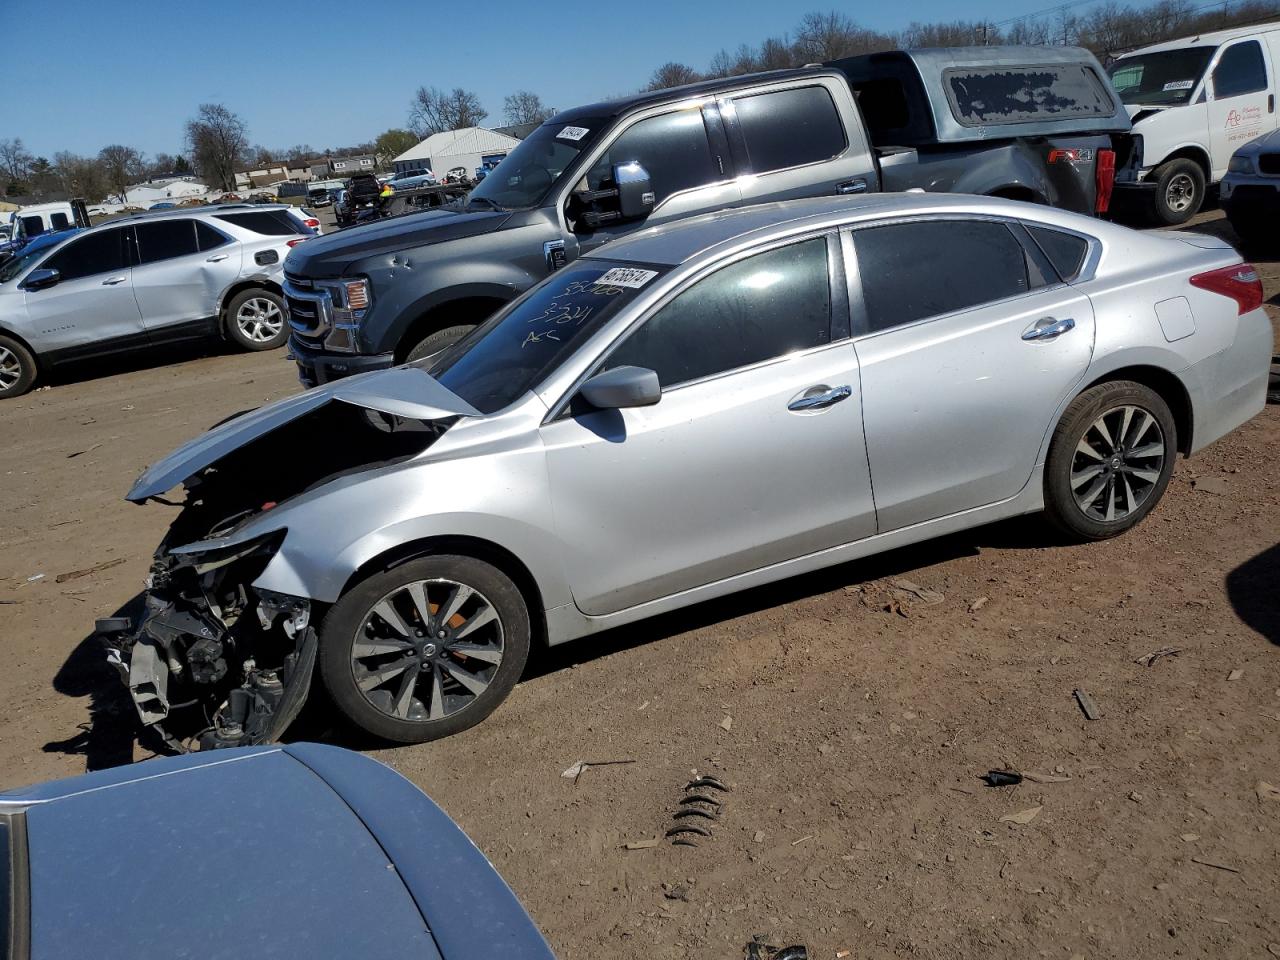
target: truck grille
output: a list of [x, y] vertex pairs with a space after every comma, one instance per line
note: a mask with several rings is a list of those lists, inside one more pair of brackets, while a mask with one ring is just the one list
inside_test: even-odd
[[289, 322], [294, 332], [303, 337], [313, 338], [323, 336], [331, 326], [330, 306], [328, 293], [322, 289], [317, 289], [314, 280], [286, 273], [284, 290]]
[[1280, 153], [1262, 153], [1258, 159], [1258, 164], [1260, 172], [1267, 175], [1280, 175]]

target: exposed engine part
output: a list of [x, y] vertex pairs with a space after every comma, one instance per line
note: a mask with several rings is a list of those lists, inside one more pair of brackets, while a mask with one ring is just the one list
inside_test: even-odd
[[154, 640], [145, 640], [134, 644], [127, 679], [128, 685], [141, 721], [145, 724], [155, 724], [165, 719], [170, 711], [167, 693], [169, 673], [168, 663], [160, 648]]
[[194, 682], [202, 684], [211, 684], [221, 680], [227, 671], [227, 663], [223, 657], [224, 647], [219, 641], [208, 638], [199, 638], [187, 648], [187, 659], [191, 666], [191, 677]]
[[716, 777], [705, 776], [694, 779], [685, 785], [684, 794], [677, 802], [677, 808], [673, 815], [673, 824], [664, 834], [674, 845], [697, 846], [697, 837], [713, 837], [711, 825], [720, 819], [724, 801], [715, 794], [730, 792], [730, 788]]

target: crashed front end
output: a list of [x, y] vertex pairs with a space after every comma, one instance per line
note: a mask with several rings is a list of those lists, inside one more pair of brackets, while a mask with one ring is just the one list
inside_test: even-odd
[[108, 659], [119, 671], [144, 725], [154, 728], [169, 747], [177, 752], [276, 741], [296, 717], [306, 698], [314, 666], [317, 640], [308, 598], [283, 595], [251, 586], [283, 539], [284, 530], [235, 547], [209, 550], [169, 550], [167, 542], [157, 551], [148, 580], [144, 611], [129, 629], [112, 631], [113, 623], [99, 624], [108, 645]]
[[[355, 475], [408, 463], [425, 451], [461, 417], [479, 414], [418, 369], [400, 368], [348, 379], [227, 420], [147, 469], [127, 497], [138, 504], [154, 500], [182, 507], [154, 556], [141, 615], [98, 621], [98, 631], [132, 698], [142, 724], [157, 731], [171, 750], [180, 751], [256, 744], [279, 739], [304, 704], [314, 673], [318, 639], [315, 626], [323, 612], [315, 600], [255, 586], [289, 536], [290, 507], [334, 482], [354, 482]], [[160, 496], [181, 482], [186, 498], [178, 505]]]

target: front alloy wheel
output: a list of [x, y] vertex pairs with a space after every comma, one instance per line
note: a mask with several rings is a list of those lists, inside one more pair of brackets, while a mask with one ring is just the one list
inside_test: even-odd
[[1168, 405], [1157, 393], [1145, 385], [1129, 381], [1116, 381], [1097, 385], [1081, 394], [1068, 406], [1052, 438], [1045, 466], [1045, 511], [1051, 521], [1075, 540], [1099, 540], [1115, 536], [1135, 525], [1152, 510], [1167, 488], [1177, 450], [1176, 426]]
[[320, 661], [322, 678], [336, 705], [354, 724], [379, 737], [402, 742], [422, 742], [457, 733], [483, 720], [507, 696], [522, 672], [527, 659], [530, 634], [528, 612], [521, 593], [504, 573], [487, 563], [471, 557], [442, 555], [421, 558], [389, 569], [361, 583], [338, 601], [325, 619], [320, 636]]

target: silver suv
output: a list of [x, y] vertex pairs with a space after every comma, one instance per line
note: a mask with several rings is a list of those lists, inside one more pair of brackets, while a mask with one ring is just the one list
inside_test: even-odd
[[36, 244], [0, 267], [0, 399], [25, 394], [42, 372], [68, 361], [219, 335], [246, 350], [267, 350], [283, 345], [288, 335], [281, 289], [283, 260], [291, 247], [315, 234], [313, 228], [288, 205], [227, 205], [135, 215], [72, 233], [55, 243]]

